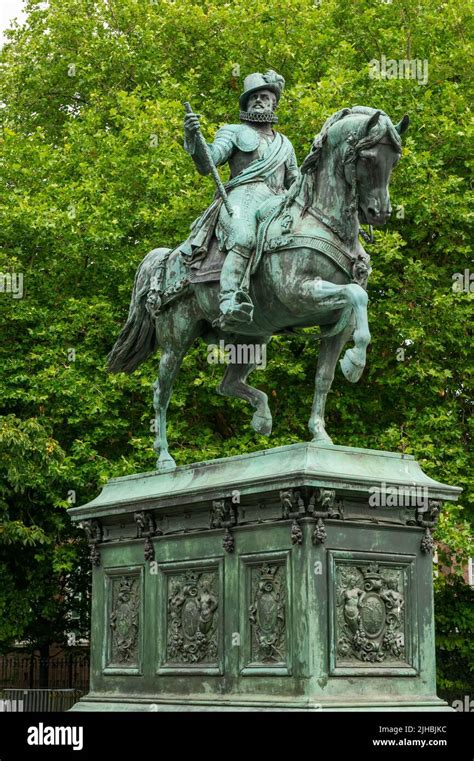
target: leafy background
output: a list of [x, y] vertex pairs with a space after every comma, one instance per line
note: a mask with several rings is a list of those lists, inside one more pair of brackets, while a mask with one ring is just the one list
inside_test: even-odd
[[[470, 173], [472, 158], [472, 123], [467, 72], [472, 57], [472, 18], [463, 0], [315, 0], [203, 0], [50, 0], [49, 5], [29, 0], [26, 24], [12, 29], [1, 55], [1, 94], [3, 122], [0, 271], [24, 273], [24, 299], [1, 292], [0, 433], [0, 649], [20, 639], [35, 645], [62, 640], [73, 625], [78, 634], [87, 632], [87, 564], [83, 537], [70, 524], [65, 508], [91, 500], [109, 477], [153, 469], [151, 384], [156, 376], [158, 356], [130, 376], [105, 374], [105, 359], [126, 316], [134, 273], [145, 253], [156, 245], [175, 245], [186, 237], [189, 224], [213, 196], [212, 180], [200, 177], [182, 148], [183, 100], [191, 100], [209, 139], [223, 122], [237, 120], [237, 101], [245, 74], [271, 67], [284, 74], [288, 84], [279, 111], [281, 129], [293, 142], [300, 162], [325, 119], [341, 107], [360, 104], [385, 109], [396, 122], [407, 112], [412, 120], [391, 188], [395, 215], [385, 230], [377, 232], [372, 248], [369, 315], [373, 338], [363, 379], [353, 387], [338, 372], [328, 403], [327, 423], [335, 443], [412, 453], [429, 476], [464, 488], [460, 504], [444, 509], [436, 535], [439, 559], [446, 571], [435, 575], [439, 689], [446, 697], [460, 697], [471, 689], [474, 655], [469, 633], [473, 626], [472, 592], [460, 576], [469, 554], [473, 509], [470, 488], [472, 417], [469, 323], [473, 293], [453, 290], [453, 275], [469, 269]], [[250, 429], [250, 412], [243, 402], [221, 398], [214, 393], [223, 368], [209, 365], [203, 343], [186, 356], [170, 407], [168, 440], [178, 464], [257, 450], [270, 444]], [[270, 396], [275, 423], [270, 447], [306, 439], [318, 345], [309, 334], [273, 339], [268, 351], [268, 368], [255, 374], [255, 380]], [[376, 79], [369, 77], [369, 61], [382, 58], [427, 60], [430, 78], [425, 86], [412, 79]]]

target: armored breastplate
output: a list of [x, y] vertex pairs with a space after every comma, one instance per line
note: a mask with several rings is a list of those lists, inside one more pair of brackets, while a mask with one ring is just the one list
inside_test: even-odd
[[[272, 141], [251, 128], [247, 128], [242, 136], [245, 140], [239, 140], [238, 145], [229, 160], [229, 166], [231, 170], [231, 178], [233, 178], [249, 166], [254, 161], [262, 157]], [[283, 165], [274, 173], [280, 175], [276, 183], [268, 181], [266, 182], [278, 193], [277, 186], [283, 189], [283, 185], [285, 170]], [[274, 180], [273, 175], [269, 180]]]
[[231, 178], [233, 178], [250, 165], [255, 160], [259, 158], [257, 149], [251, 152], [246, 152], [236, 149], [229, 160], [229, 165], [231, 172]]

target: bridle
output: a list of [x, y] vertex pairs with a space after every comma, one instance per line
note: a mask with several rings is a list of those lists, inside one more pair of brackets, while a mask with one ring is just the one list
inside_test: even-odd
[[[346, 145], [341, 163], [348, 168], [349, 176], [349, 203], [345, 210], [348, 217], [358, 214], [359, 206], [359, 194], [357, 178], [357, 163], [361, 150], [377, 144], [390, 142], [384, 133], [380, 138], [377, 134], [372, 136], [351, 131], [345, 139]], [[327, 140], [329, 128], [343, 119], [358, 112], [348, 109], [344, 109], [332, 117], [324, 126], [313, 142], [312, 151], [302, 164], [301, 171], [303, 175], [312, 169], [315, 171], [323, 146]], [[309, 211], [320, 221], [328, 227], [348, 245], [350, 242], [344, 228], [334, 217], [326, 215], [323, 211], [314, 205], [310, 207], [305, 205], [304, 210]], [[359, 233], [367, 244], [373, 243], [373, 225], [368, 225], [369, 231], [365, 232], [359, 219]], [[379, 111], [379, 115], [388, 116], [383, 112]], [[361, 129], [366, 130], [367, 123]], [[369, 119], [373, 117], [368, 113]]]

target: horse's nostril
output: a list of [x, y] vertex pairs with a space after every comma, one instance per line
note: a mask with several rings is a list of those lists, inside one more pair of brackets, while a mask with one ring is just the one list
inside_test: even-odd
[[376, 209], [372, 206], [368, 206], [368, 211], [369, 215], [374, 217], [378, 214], [377, 213]]

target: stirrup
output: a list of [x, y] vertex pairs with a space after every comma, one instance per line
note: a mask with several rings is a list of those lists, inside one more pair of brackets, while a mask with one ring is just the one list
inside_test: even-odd
[[222, 328], [235, 328], [252, 322], [253, 318], [254, 306], [247, 291], [240, 289], [232, 293], [229, 299], [223, 299], [224, 303], [228, 301], [227, 307], [220, 315], [213, 323], [213, 325]]

